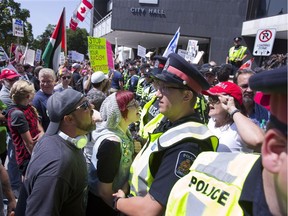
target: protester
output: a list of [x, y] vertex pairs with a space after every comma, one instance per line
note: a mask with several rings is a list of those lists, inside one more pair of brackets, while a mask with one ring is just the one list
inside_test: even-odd
[[71, 68], [72, 74], [72, 85], [73, 89], [74, 89], [80, 92], [83, 92], [83, 80], [80, 73], [81, 69], [81, 65], [78, 63], [73, 63]]
[[254, 215], [287, 215], [287, 112], [287, 66], [282, 67], [269, 71], [262, 72], [253, 76], [249, 80], [249, 86], [254, 90], [262, 91], [271, 95], [270, 105], [271, 109], [271, 117], [262, 147], [261, 151], [261, 155], [255, 154], [231, 153], [220, 153], [206, 152], [199, 155], [194, 162], [190, 169], [190, 173], [178, 181], [174, 186], [170, 194], [165, 216], [186, 215]]
[[120, 66], [119, 63], [117, 63], [114, 65], [115, 71], [114, 69], [111, 75], [111, 84], [110, 93], [113, 93], [124, 89], [124, 79], [123, 74], [118, 70], [120, 70]]
[[167, 119], [156, 128], [150, 136], [150, 142], [147, 142], [137, 155], [132, 164], [130, 178], [130, 193], [132, 197], [126, 198], [125, 193], [121, 190], [114, 194], [115, 197], [114, 208], [127, 215], [161, 215], [165, 209], [170, 191], [176, 181], [187, 174], [191, 165], [199, 153], [203, 151], [216, 151], [218, 144], [218, 139], [210, 133], [207, 127], [203, 125], [198, 117], [195, 113], [194, 108], [198, 93], [210, 86], [205, 79], [195, 67], [191, 65], [183, 58], [177, 54], [171, 53], [168, 57], [166, 64], [161, 74], [155, 75], [156, 79], [153, 85], [157, 90], [156, 95], [159, 102], [159, 110]]
[[248, 82], [250, 77], [256, 74], [255, 73], [254, 71], [249, 69], [242, 69], [237, 71], [236, 75], [234, 77], [234, 83], [235, 83], [242, 89], [243, 95], [243, 105], [244, 105], [247, 112], [249, 118], [253, 120], [253, 122], [264, 129], [266, 128], [266, 125], [269, 119], [270, 114], [268, 110], [264, 107], [254, 101], [255, 94], [256, 92], [251, 89]]
[[[18, 197], [20, 188], [22, 183], [21, 177], [16, 160], [15, 153], [15, 146], [13, 143], [11, 134], [8, 128], [7, 129], [7, 141], [8, 147], [7, 152], [8, 160], [7, 169], [12, 189], [15, 196], [16, 197]], [[12, 105], [13, 103], [12, 99], [10, 97], [10, 90], [12, 86], [15, 82], [19, 80], [20, 75], [13, 70], [12, 70], [8, 68], [4, 68], [1, 72], [1, 76], [0, 77], [3, 83], [0, 93], [0, 98], [3, 103], [8, 107]]]
[[50, 215], [73, 216], [81, 216], [85, 215], [86, 201], [87, 197], [87, 171], [85, 159], [83, 155], [82, 148], [86, 145], [87, 141], [86, 134], [95, 129], [95, 122], [92, 118], [93, 111], [92, 107], [83, 94], [72, 89], [67, 89], [63, 91], [54, 93], [47, 101], [47, 110], [51, 121], [45, 134], [35, 147], [27, 171], [21, 192], [18, 201], [16, 211], [16, 215]]
[[59, 77], [59, 81], [60, 81], [54, 88], [55, 93], [57, 91], [62, 91], [66, 89], [71, 88], [71, 89], [73, 88], [69, 85], [71, 81], [72, 75], [72, 74], [68, 69], [64, 67], [65, 68], [60, 68], [58, 72]]
[[92, 136], [95, 143], [93, 148], [92, 161], [89, 172], [89, 190], [88, 203], [86, 215], [95, 215], [95, 212], [105, 212], [105, 215], [118, 215], [118, 212], [113, 210], [113, 198], [112, 194], [116, 192], [120, 188], [127, 193], [129, 192], [128, 181], [129, 171], [134, 155], [134, 147], [133, 138], [128, 127], [131, 123], [139, 120], [139, 104], [134, 98], [134, 94], [129, 91], [118, 91], [108, 96], [102, 104], [100, 112], [103, 122], [97, 124], [96, 130], [92, 132]]
[[40, 86], [39, 75], [40, 70], [44, 67], [40, 66], [36, 66], [34, 70], [34, 75], [30, 80], [33, 84], [36, 92], [40, 90]]
[[137, 74], [137, 68], [136, 68], [133, 66], [128, 69], [129, 77], [126, 83], [125, 84], [125, 88], [123, 89], [128, 90], [134, 93], [136, 97], [137, 83], [138, 85], [139, 76]]
[[14, 103], [10, 106], [9, 106], [6, 114], [7, 122], [12, 138], [13, 142], [15, 146], [16, 158], [19, 170], [23, 177], [25, 176], [26, 170], [31, 157], [32, 151], [35, 145], [39, 140], [44, 133], [42, 126], [39, 121], [39, 117], [35, 107], [31, 106], [30, 104], [33, 99], [35, 94], [35, 90], [33, 84], [25, 80], [19, 80], [13, 84], [10, 92], [10, 96]]
[[222, 152], [224, 151], [229, 152], [241, 151], [242, 152], [248, 152], [259, 151], [263, 140], [263, 131], [247, 117], [245, 109], [243, 106], [243, 101], [242, 92], [239, 86], [233, 83], [229, 82], [221, 82], [203, 93], [209, 95], [209, 114], [210, 118], [209, 120], [208, 127], [219, 139], [219, 146], [217, 151]]
[[39, 73], [40, 89], [35, 95], [35, 96], [32, 102], [39, 114], [41, 123], [44, 129], [44, 131], [46, 131], [50, 121], [49, 117], [47, 114], [46, 106], [48, 98], [52, 95], [54, 91], [54, 87], [56, 79], [56, 77], [55, 73], [52, 69], [48, 68], [42, 68]]
[[16, 200], [11, 187], [8, 174], [5, 167], [2, 164], [0, 160], [0, 184], [1, 182], [0, 191], [0, 201], [1, 199], [0, 206], [0, 215], [2, 215], [4, 216], [4, 211], [3, 194], [8, 201], [7, 208], [6, 213], [7, 211], [7, 215], [14, 214], [14, 211], [16, 207]]

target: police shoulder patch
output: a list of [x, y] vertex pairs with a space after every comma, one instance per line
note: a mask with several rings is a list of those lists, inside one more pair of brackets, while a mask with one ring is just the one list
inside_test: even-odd
[[189, 173], [189, 170], [193, 162], [196, 158], [196, 156], [190, 152], [186, 151], [180, 151], [178, 155], [175, 168], [175, 175], [180, 178], [184, 176]]

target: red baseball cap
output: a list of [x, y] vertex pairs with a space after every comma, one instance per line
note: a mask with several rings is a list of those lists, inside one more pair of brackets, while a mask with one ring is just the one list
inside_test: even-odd
[[11, 79], [22, 76], [13, 70], [8, 68], [5, 68], [1, 70], [1, 73], [0, 78], [3, 79]]
[[231, 96], [236, 100], [238, 101], [241, 106], [243, 102], [242, 95], [242, 91], [240, 87], [236, 84], [231, 82], [221, 82], [207, 90], [202, 92], [203, 94], [208, 95], [217, 95], [226, 94]]

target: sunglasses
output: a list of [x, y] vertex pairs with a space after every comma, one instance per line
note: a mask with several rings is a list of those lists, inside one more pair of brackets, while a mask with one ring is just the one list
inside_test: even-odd
[[88, 109], [91, 107], [91, 103], [87, 100], [86, 99], [83, 103], [78, 106], [73, 110], [68, 114], [70, 114], [75, 111], [81, 109], [87, 110]]
[[64, 80], [68, 79], [66, 80], [71, 79], [71, 76], [63, 76], [62, 79]]
[[218, 97], [219, 96], [209, 96], [208, 99], [208, 103], [214, 105], [214, 104], [218, 104], [220, 101]]

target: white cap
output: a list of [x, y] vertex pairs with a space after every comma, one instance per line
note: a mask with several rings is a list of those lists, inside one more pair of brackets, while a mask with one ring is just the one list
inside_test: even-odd
[[97, 71], [93, 73], [91, 77], [91, 83], [95, 83], [94, 84], [102, 82], [104, 79], [108, 79], [108, 75], [106, 75], [101, 71]]

